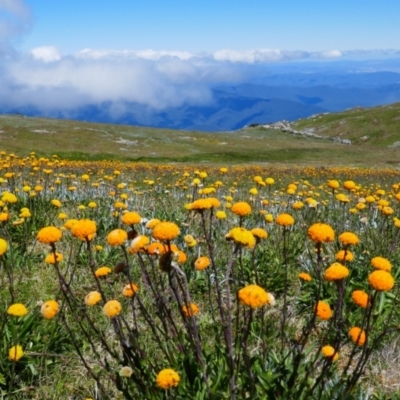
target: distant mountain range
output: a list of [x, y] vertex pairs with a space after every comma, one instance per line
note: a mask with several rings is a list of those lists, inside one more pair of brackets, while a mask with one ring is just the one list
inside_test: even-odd
[[[107, 102], [86, 106], [75, 110], [67, 115], [61, 110], [50, 117], [75, 119], [85, 121], [123, 124], [178, 129], [208, 131], [229, 131], [239, 129], [247, 125], [259, 123], [263, 124], [284, 120], [292, 121], [320, 113], [341, 111], [358, 106], [369, 107], [388, 104], [400, 101], [400, 74], [395, 72], [351, 73], [330, 73], [324, 72], [314, 73], [280, 73], [266, 75], [254, 82], [247, 83], [218, 85], [211, 88], [212, 100], [209, 104], [200, 106], [184, 105], [178, 108], [167, 108], [160, 111], [135, 103], [122, 103], [124, 113], [115, 114], [115, 103]], [[0, 110], [9, 113], [15, 112], [30, 116], [43, 116], [33, 107], [25, 107], [17, 110]]]

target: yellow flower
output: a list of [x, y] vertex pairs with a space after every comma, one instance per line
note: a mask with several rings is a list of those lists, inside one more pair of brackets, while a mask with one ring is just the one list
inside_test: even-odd
[[9, 360], [14, 361], [12, 362], [17, 362], [24, 354], [22, 346], [18, 345], [15, 345], [9, 349]]
[[56, 207], [59, 208], [63, 205], [61, 204], [60, 200], [56, 199], [52, 199], [54, 200], [51, 200], [51, 204]]
[[240, 244], [247, 247], [251, 249], [255, 246], [256, 242], [254, 235], [249, 231], [242, 227], [236, 227], [231, 230], [225, 237], [227, 240], [234, 240], [236, 244]]
[[73, 225], [71, 229], [71, 231], [72, 235], [82, 240], [84, 240], [91, 241], [94, 237], [96, 233], [97, 229], [96, 222], [92, 220], [88, 219], [83, 219], [81, 220], [77, 220]]
[[18, 200], [16, 196], [12, 193], [8, 192], [4, 192], [2, 196], [1, 201], [6, 204], [9, 203], [9, 204], [13, 204], [17, 202]]
[[19, 317], [27, 315], [28, 311], [26, 307], [21, 303], [13, 303], [7, 310], [7, 314], [14, 316]]
[[268, 223], [272, 223], [274, 219], [273, 215], [269, 213], [270, 214], [266, 214], [264, 218], [266, 219], [264, 220]]
[[326, 243], [331, 242], [333, 241], [335, 237], [335, 233], [331, 226], [327, 224], [321, 223], [316, 223], [312, 225], [311, 225], [308, 230], [308, 235], [311, 240], [315, 243]]
[[389, 272], [391, 271], [392, 265], [390, 261], [388, 259], [381, 257], [378, 256], [371, 259], [371, 265], [376, 269], [377, 269]]
[[125, 297], [133, 297], [135, 294], [139, 289], [137, 285], [132, 283], [130, 284], [125, 285], [122, 291], [122, 295]]
[[67, 219], [68, 217], [66, 213], [62, 212], [58, 214], [58, 218], [61, 220]]
[[350, 180], [343, 182], [343, 187], [348, 190], [351, 190], [355, 188], [356, 186], [355, 182], [354, 182]]
[[351, 296], [353, 301], [360, 307], [365, 308], [368, 306], [369, 302], [369, 297], [367, 293], [362, 290], [356, 290], [354, 291], [353, 291]]
[[352, 252], [348, 250], [340, 250], [340, 251], [336, 253], [335, 258], [338, 261], [344, 262], [346, 261], [350, 262], [354, 260], [354, 256]]
[[258, 240], [262, 239], [266, 239], [268, 236], [268, 234], [264, 229], [260, 228], [253, 228], [251, 231], [251, 232]]
[[326, 320], [330, 319], [332, 315], [332, 311], [329, 304], [323, 301], [318, 301], [316, 308], [316, 313], [317, 317], [323, 320]]
[[357, 345], [362, 346], [365, 344], [366, 339], [366, 335], [365, 331], [358, 327], [352, 327], [349, 331], [349, 335], [354, 343]]
[[335, 361], [339, 358], [339, 354], [332, 346], [328, 345], [325, 345], [327, 346], [323, 346], [321, 350], [322, 353], [325, 358], [329, 358]]
[[227, 217], [225, 212], [221, 210], [219, 212], [218, 210], [215, 214], [216, 218], [220, 220], [222, 219], [226, 219], [226, 217]]
[[187, 317], [192, 317], [197, 315], [199, 311], [198, 306], [194, 303], [189, 303], [187, 307], [185, 304], [182, 308], [182, 310], [183, 314]]
[[328, 180], [328, 186], [332, 189], [337, 189], [340, 185], [338, 181], [336, 180]]
[[51, 319], [53, 318], [57, 315], [59, 308], [59, 304], [54, 300], [48, 300], [50, 301], [46, 301], [41, 307], [41, 312], [45, 319]]
[[324, 276], [325, 280], [329, 281], [333, 281], [340, 280], [345, 278], [349, 275], [349, 271], [346, 267], [339, 263], [336, 262], [326, 269]]
[[161, 222], [159, 219], [154, 218], [150, 220], [146, 223], [145, 227], [148, 229], [155, 229], [153, 228]]
[[213, 207], [212, 202], [207, 198], [203, 198], [205, 199], [200, 199], [196, 200], [188, 205], [188, 209], [200, 212], [207, 209], [211, 209]]
[[359, 239], [357, 235], [351, 232], [345, 232], [340, 235], [339, 236], [339, 240], [344, 246], [355, 245], [359, 243]]
[[122, 309], [122, 307], [119, 301], [115, 300], [110, 300], [105, 304], [103, 308], [103, 312], [107, 317], [112, 318], [113, 318], [119, 315]]
[[58, 241], [62, 238], [62, 231], [56, 227], [50, 226], [48, 227], [43, 228], [38, 232], [37, 237], [38, 241], [42, 243], [49, 244], [54, 243]]
[[121, 229], [116, 229], [112, 231], [107, 235], [107, 243], [111, 246], [119, 246], [121, 245], [127, 240], [128, 236], [126, 231]]
[[262, 307], [269, 302], [269, 298], [267, 292], [261, 287], [257, 285], [249, 285], [239, 290], [238, 297], [241, 303], [249, 307], [253, 308], [257, 308]]
[[197, 258], [194, 264], [196, 270], [203, 270], [209, 267], [210, 263], [210, 262], [209, 258], [205, 256], [200, 256], [202, 257]]
[[146, 248], [146, 252], [151, 255], [160, 255], [164, 253], [165, 253], [165, 248], [163, 244], [159, 242], [153, 242]]
[[56, 261], [59, 262], [63, 260], [63, 255], [61, 253], [57, 252], [56, 253], [56, 257], [55, 257], [53, 252], [47, 255], [45, 259], [45, 263], [50, 264], [55, 264], [55, 258], [56, 258]]
[[159, 388], [166, 390], [170, 389], [170, 388], [178, 386], [178, 385], [180, 381], [180, 377], [178, 373], [172, 369], [164, 369], [158, 373], [156, 379], [156, 383]]
[[233, 213], [241, 217], [245, 216], [250, 214], [252, 210], [251, 211], [251, 206], [246, 202], [236, 202], [238, 203], [234, 203], [230, 209]]
[[386, 271], [382, 270], [375, 270], [369, 275], [368, 280], [373, 289], [380, 291], [388, 291], [392, 289], [394, 285], [394, 279], [390, 273]]
[[10, 218], [10, 217], [9, 213], [5, 212], [0, 212], [0, 222], [5, 222], [9, 220]]
[[135, 254], [139, 252], [140, 251], [145, 250], [147, 245], [148, 245], [150, 240], [149, 239], [147, 236], [143, 235], [140, 235], [135, 238], [132, 241], [129, 248], [129, 252], [132, 254]]
[[85, 297], [85, 304], [89, 306], [93, 306], [100, 302], [102, 299], [102, 298], [101, 294], [97, 291], [90, 291]]
[[140, 223], [142, 219], [140, 215], [138, 213], [134, 212], [130, 212], [128, 211], [122, 215], [121, 222], [124, 224], [128, 225], [132, 225]]
[[98, 268], [95, 272], [95, 276], [99, 278], [100, 277], [104, 277], [111, 273], [111, 268], [105, 266]]
[[270, 178], [266, 178], [265, 183], [268, 185], [272, 185], [276, 182], [275, 181], [273, 178], [269, 177]]
[[179, 228], [175, 223], [171, 222], [161, 222], [155, 226], [153, 230], [152, 235], [156, 240], [163, 241], [170, 241], [174, 239], [178, 236], [180, 232]]
[[305, 272], [302, 272], [298, 274], [298, 277], [303, 280], [306, 281], [311, 281], [312, 279], [311, 275]]
[[1, 238], [0, 239], [0, 256], [4, 255], [6, 253], [8, 246], [8, 245], [7, 241]]

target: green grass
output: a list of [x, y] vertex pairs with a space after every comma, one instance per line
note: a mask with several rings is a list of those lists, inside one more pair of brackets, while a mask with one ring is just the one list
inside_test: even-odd
[[[132, 126], [88, 123], [75, 121], [4, 115], [0, 117], [0, 128], [1, 150], [16, 153], [20, 156], [27, 156], [32, 150], [41, 156], [48, 157], [55, 153], [62, 158], [74, 160], [106, 160], [191, 163], [204, 162], [222, 164], [247, 163], [257, 163], [308, 164], [326, 166], [332, 165], [387, 166], [398, 166], [400, 158], [400, 147], [387, 147], [400, 140], [397, 117], [400, 105], [394, 105], [368, 110], [354, 110], [343, 113], [326, 115], [313, 119], [297, 121], [294, 129], [312, 129], [327, 139], [305, 137], [263, 128], [249, 128], [232, 132], [223, 132], [213, 133], [152, 128]], [[351, 138], [355, 144], [351, 146], [333, 142], [332, 137]], [[378, 121], [378, 125], [368, 122], [372, 119]], [[369, 136], [368, 140], [360, 140], [364, 136]]]

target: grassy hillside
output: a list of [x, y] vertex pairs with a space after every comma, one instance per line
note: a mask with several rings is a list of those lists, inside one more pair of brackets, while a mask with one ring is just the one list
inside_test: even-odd
[[[55, 153], [64, 158], [75, 159], [113, 159], [170, 162], [256, 163], [274, 162], [296, 164], [341, 165], [339, 164], [364, 165], [376, 164], [394, 166], [399, 165], [400, 155], [400, 147], [387, 147], [376, 138], [378, 134], [385, 137], [386, 144], [391, 144], [400, 138], [396, 131], [395, 117], [388, 117], [382, 122], [377, 122], [380, 128], [373, 137], [369, 121], [371, 113], [379, 114], [380, 108], [372, 110], [353, 111], [346, 113], [328, 115], [308, 120], [299, 121], [296, 125], [297, 129], [312, 128], [317, 133], [326, 136], [327, 140], [300, 136], [260, 127], [244, 129], [232, 132], [210, 133], [194, 131], [185, 131], [118, 125], [86, 123], [75, 121], [48, 119], [6, 115], [0, 116], [0, 130], [1, 150], [27, 155], [31, 150], [46, 157]], [[357, 138], [368, 135], [372, 138], [366, 141], [358, 140], [358, 144], [350, 146], [332, 142], [331, 138], [345, 131], [338, 132], [337, 125], [343, 128], [349, 126], [348, 132], [339, 137], [354, 139], [354, 119], [358, 124]], [[392, 116], [400, 107], [387, 108]], [[362, 122], [359, 112], [364, 115], [366, 121]], [[383, 120], [375, 117], [379, 121]]]
[[400, 102], [394, 104], [371, 108], [357, 108], [338, 113], [323, 115], [296, 121], [292, 127], [297, 130], [308, 130], [318, 135], [328, 138], [333, 138], [350, 139], [354, 144], [361, 145], [370, 145], [382, 147], [394, 146], [400, 146]]

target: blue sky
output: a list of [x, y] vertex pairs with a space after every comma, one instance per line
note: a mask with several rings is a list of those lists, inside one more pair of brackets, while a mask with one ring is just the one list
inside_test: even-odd
[[0, 109], [31, 107], [48, 114], [62, 110], [67, 117], [69, 110], [110, 101], [116, 114], [124, 112], [125, 103], [134, 102], [147, 107], [158, 109], [174, 106], [209, 104], [212, 100], [211, 86], [259, 80], [260, 73], [268, 74], [284, 68], [307, 65], [307, 74], [312, 66], [339, 65], [344, 71], [347, 67], [343, 63], [348, 59], [363, 60], [378, 58], [388, 62], [351, 66], [353, 72], [383, 70], [400, 71], [400, 62], [389, 63], [389, 58], [400, 60], [400, 29], [396, 26], [400, 13], [400, 0], [0, 0]]
[[400, 1], [396, 0], [121, 0], [25, 0], [32, 14], [32, 29], [21, 39], [21, 49], [52, 45], [57, 47], [62, 54], [71, 54], [83, 49], [143, 50], [147, 49], [172, 51], [209, 52], [224, 49], [246, 50], [266, 48], [271, 49], [314, 51], [347, 50], [361, 49], [365, 50], [398, 48], [400, 41], [400, 31], [398, 27], [400, 11]]

